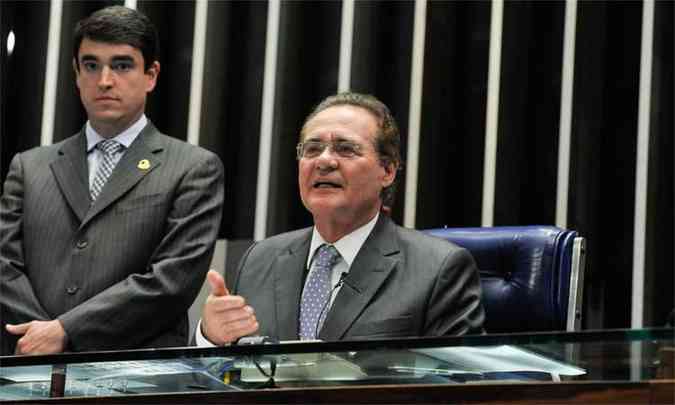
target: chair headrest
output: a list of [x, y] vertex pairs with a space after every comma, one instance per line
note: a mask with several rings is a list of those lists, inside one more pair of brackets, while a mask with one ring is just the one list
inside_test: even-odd
[[483, 302], [486, 312], [485, 329], [489, 332], [508, 332], [565, 330], [566, 324], [573, 242], [577, 232], [550, 226], [515, 226], [511, 227], [466, 228], [444, 228], [425, 230], [430, 234], [451, 241], [469, 250], [476, 261], [480, 272]]

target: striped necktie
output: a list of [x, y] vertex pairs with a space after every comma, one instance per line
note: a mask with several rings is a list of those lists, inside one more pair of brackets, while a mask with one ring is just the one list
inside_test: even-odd
[[118, 153], [120, 153], [124, 148], [124, 146], [115, 140], [105, 140], [98, 143], [95, 147], [102, 152], [102, 158], [99, 163], [94, 179], [91, 186], [90, 193], [92, 202], [95, 201], [102, 190], [106, 182], [112, 173], [116, 163], [115, 159]]

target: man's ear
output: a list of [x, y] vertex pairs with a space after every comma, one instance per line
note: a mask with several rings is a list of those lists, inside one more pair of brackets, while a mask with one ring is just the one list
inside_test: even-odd
[[385, 171], [385, 174], [383, 178], [383, 187], [387, 187], [391, 185], [394, 181], [396, 177], [398, 169], [398, 167], [395, 163], [391, 162], [384, 162], [383, 167]]
[[72, 65], [76, 80], [76, 84], [79, 90], [80, 85], [79, 84], [79, 77], [80, 73], [78, 64], [76, 59], [74, 58], [73, 57], [72, 64]]
[[146, 92], [151, 92], [155, 88], [160, 70], [160, 64], [158, 61], [154, 61], [148, 69], [146, 69], [145, 73], [149, 80], [148, 80], [146, 88]]

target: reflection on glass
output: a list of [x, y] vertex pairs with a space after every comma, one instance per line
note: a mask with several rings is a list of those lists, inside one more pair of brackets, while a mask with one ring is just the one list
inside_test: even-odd
[[[39, 364], [40, 355], [32, 358], [10, 357], [0, 358], [0, 400], [37, 399], [53, 397], [89, 397], [145, 394], [256, 390], [264, 388], [395, 384], [478, 384], [574, 381], [608, 381], [641, 382], [672, 379], [672, 355], [675, 345], [674, 331], [670, 328], [652, 331], [637, 331], [524, 335], [480, 336], [466, 338], [406, 339], [383, 341], [342, 342], [236, 346], [208, 349], [198, 348], [138, 351], [50, 356], [46, 359], [58, 359], [59, 363]], [[21, 365], [31, 361], [35, 365]]]

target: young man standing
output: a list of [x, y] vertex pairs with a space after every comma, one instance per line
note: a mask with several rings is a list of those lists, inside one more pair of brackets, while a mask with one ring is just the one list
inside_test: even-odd
[[211, 259], [221, 217], [223, 198], [223, 168], [217, 155], [161, 134], [144, 115], [147, 94], [154, 89], [160, 72], [157, 33], [149, 19], [139, 12], [118, 5], [97, 11], [77, 24], [74, 34], [73, 66], [82, 103], [89, 119], [80, 132], [57, 144], [33, 149], [16, 155], [11, 164], [0, 203], [0, 319], [2, 326], [2, 354], [41, 354], [89, 350], [108, 350], [150, 347], [181, 346], [188, 342], [187, 310], [201, 287]]

